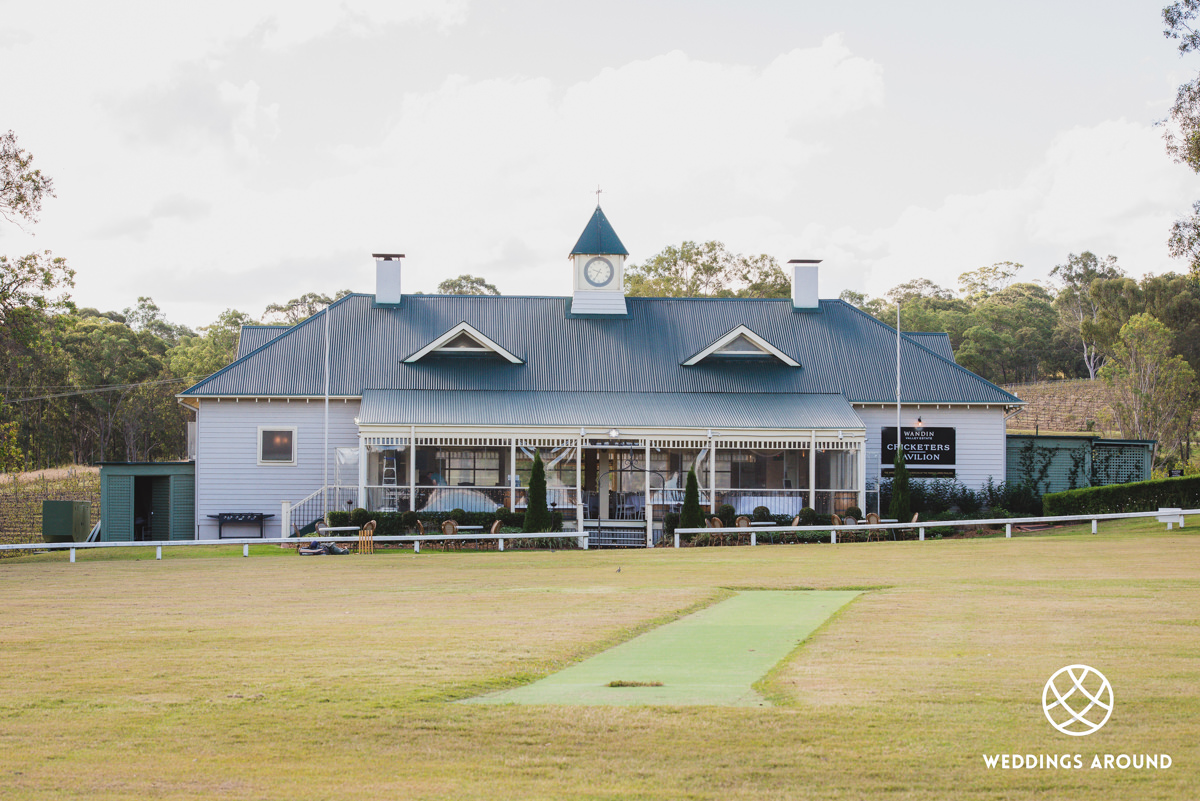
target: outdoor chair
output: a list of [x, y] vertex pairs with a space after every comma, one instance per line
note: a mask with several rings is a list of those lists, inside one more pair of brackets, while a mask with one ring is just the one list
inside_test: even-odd
[[[452, 520], [442, 521], [441, 528], [443, 535], [450, 536], [455, 536], [458, 532], [458, 525], [456, 521]], [[452, 547], [457, 548], [461, 547], [460, 542], [456, 540], [446, 540], [442, 542], [443, 549], [448, 549]]]
[[[836, 537], [838, 542], [856, 541], [857, 539], [853, 532], [845, 530], [840, 530], [836, 532]], [[831, 524], [835, 526], [840, 526], [845, 524], [849, 524], [849, 521], [845, 521], [835, 513], [831, 515]]]
[[[723, 530], [723, 523], [719, 517], [713, 516], [708, 519], [707, 524], [710, 529]], [[725, 542], [725, 536], [723, 532], [710, 534], [710, 541], [715, 545], [723, 545]]]
[[[500, 519], [496, 519], [493, 523], [489, 530], [489, 534], [494, 535], [498, 537], [502, 524]], [[478, 541], [481, 543], [481, 547], [485, 547], [489, 549], [494, 549], [498, 548], [498, 539], [494, 541], [490, 540], [484, 541]], [[486, 546], [482, 545], [486, 542]]]
[[[867, 541], [870, 542], [874, 538], [881, 540], [886, 539], [886, 529], [872, 529], [867, 532]], [[869, 525], [876, 525], [880, 523], [879, 515], [873, 512], [866, 514], [866, 523]]]
[[[738, 529], [748, 529], [752, 526], [749, 516], [741, 515], [735, 519], [735, 527]], [[735, 542], [739, 545], [744, 544], [749, 544], [750, 536], [748, 532], [738, 531], [735, 536], [736, 538]]]
[[909, 524], [899, 530], [910, 534], [913, 530], [912, 525], [917, 523], [919, 518], [919, 513], [914, 513], [911, 520]]

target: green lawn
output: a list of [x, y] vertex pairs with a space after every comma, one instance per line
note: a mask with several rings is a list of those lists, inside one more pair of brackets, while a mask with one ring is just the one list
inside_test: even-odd
[[[0, 797], [48, 798], [611, 798], [1176, 799], [1200, 797], [1200, 694], [1200, 537], [1149, 523], [1120, 523], [1019, 538], [606, 552], [466, 552], [306, 558], [261, 545], [242, 559], [239, 547], [170, 549], [159, 563], [151, 551], [45, 556], [0, 559], [0, 588], [7, 603], [0, 627]], [[749, 588], [862, 591], [755, 685], [773, 706], [560, 706], [463, 704], [456, 701], [529, 683]], [[1051, 673], [1070, 663], [1091, 664], [1111, 680], [1117, 704], [1108, 725], [1091, 737], [1071, 738], [1053, 731], [1041, 712], [1041, 689]], [[984, 753], [1171, 754], [1169, 770], [988, 770]]]

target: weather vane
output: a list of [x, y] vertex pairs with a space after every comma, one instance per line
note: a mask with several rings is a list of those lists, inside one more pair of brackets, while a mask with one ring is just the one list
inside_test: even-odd
[[601, 206], [600, 205], [600, 195], [603, 190], [601, 189], [599, 185], [598, 186], [596, 191], [595, 189], [595, 193], [597, 196], [597, 207]]

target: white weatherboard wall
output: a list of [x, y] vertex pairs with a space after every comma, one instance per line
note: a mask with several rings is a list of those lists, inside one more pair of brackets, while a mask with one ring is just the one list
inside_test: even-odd
[[[198, 448], [196, 458], [196, 518], [198, 539], [216, 539], [218, 535], [217, 521], [207, 516], [224, 512], [261, 512], [276, 515], [267, 522], [266, 537], [280, 536], [281, 501], [294, 503], [322, 487], [324, 478], [321, 454], [324, 441], [324, 401], [247, 399], [218, 401], [201, 399], [198, 417]], [[355, 401], [331, 400], [329, 404], [329, 482], [335, 481], [334, 455], [338, 447], [358, 447], [358, 428], [353, 419], [358, 415], [360, 403]], [[258, 430], [260, 426], [296, 427], [296, 465], [258, 465]], [[249, 526], [238, 524], [225, 532], [226, 536], [252, 533]]]
[[[933, 427], [951, 427], [956, 429], [956, 477], [958, 481], [973, 489], [985, 483], [990, 476], [997, 483], [1005, 481], [1006, 467], [1005, 410], [1001, 407], [941, 407], [923, 404], [919, 407], [902, 405], [901, 422], [903, 427], [915, 426], [917, 417], [921, 416], [923, 425]], [[896, 426], [896, 409], [894, 405], [884, 407], [855, 405], [855, 410], [866, 426], [866, 467], [868, 480], [878, 480], [880, 474], [881, 428]]]

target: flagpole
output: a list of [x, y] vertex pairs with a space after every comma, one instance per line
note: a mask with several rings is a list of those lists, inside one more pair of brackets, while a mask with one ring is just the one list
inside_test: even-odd
[[897, 424], [897, 456], [902, 455], [901, 416], [901, 378], [900, 351], [901, 343], [900, 302], [897, 298], [896, 320], [897, 318], [896, 331], [896, 402]]

